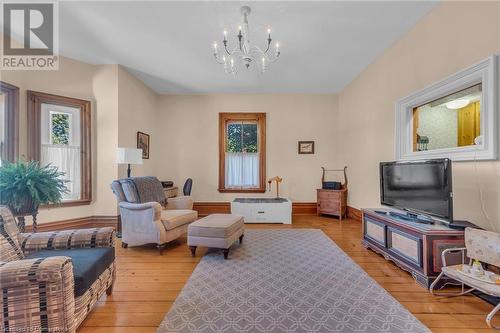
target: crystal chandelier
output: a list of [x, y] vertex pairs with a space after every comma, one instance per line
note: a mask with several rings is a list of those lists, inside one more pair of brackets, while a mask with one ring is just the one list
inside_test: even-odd
[[222, 42], [224, 50], [222, 51], [222, 55], [219, 54], [219, 45], [215, 41], [213, 45], [214, 49], [214, 55], [216, 62], [224, 66], [225, 73], [237, 74], [238, 62], [239, 61], [248, 69], [252, 63], [258, 62], [261, 72], [265, 72], [269, 64], [275, 62], [280, 55], [279, 47], [279, 43], [275, 43], [274, 52], [272, 56], [270, 50], [272, 41], [270, 28], [267, 29], [267, 44], [264, 51], [256, 45], [252, 45], [249, 38], [248, 16], [252, 9], [248, 6], [241, 6], [241, 13], [243, 17], [242, 25], [238, 26], [237, 45], [232, 50], [228, 50], [227, 32], [225, 29], [223, 33], [224, 37]]

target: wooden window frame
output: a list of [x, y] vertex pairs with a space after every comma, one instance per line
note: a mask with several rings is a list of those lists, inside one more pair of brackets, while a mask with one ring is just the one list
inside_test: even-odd
[[[266, 193], [266, 113], [219, 113], [219, 186], [218, 191], [224, 193]], [[253, 188], [236, 189], [234, 188], [226, 188], [225, 179], [225, 151], [227, 123], [231, 121], [256, 121], [258, 125], [259, 133], [259, 187]]]
[[46, 207], [64, 207], [84, 205], [89, 205], [92, 200], [92, 164], [91, 141], [91, 102], [86, 100], [79, 99], [33, 91], [27, 91], [28, 131], [28, 156], [29, 160], [33, 160], [40, 161], [41, 156], [41, 106], [43, 103], [71, 107], [80, 109], [81, 163], [81, 198], [77, 200], [70, 200], [55, 204], [46, 205]]
[[19, 88], [6, 82], [0, 81], [0, 89], [3, 94], [5, 94], [5, 123], [4, 125], [6, 146], [4, 159], [11, 162], [15, 162], [17, 160], [19, 151]]

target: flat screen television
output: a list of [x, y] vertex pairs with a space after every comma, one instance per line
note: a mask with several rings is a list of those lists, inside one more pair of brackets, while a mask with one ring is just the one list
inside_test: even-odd
[[452, 164], [450, 159], [434, 159], [430, 160], [405, 162], [384, 162], [380, 163], [380, 191], [382, 204], [402, 209], [421, 214], [434, 216], [452, 222], [453, 220], [452, 170]]

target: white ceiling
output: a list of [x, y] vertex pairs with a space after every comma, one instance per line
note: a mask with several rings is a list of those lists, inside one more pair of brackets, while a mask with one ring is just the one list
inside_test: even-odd
[[[436, 5], [436, 2], [415, 1], [321, 2], [234, 2], [230, 1], [214, 2], [174, 2], [115, 1], [111, 2], [60, 2], [60, 54], [94, 64], [118, 63], [122, 65], [156, 91], [162, 93], [331, 93], [338, 92]], [[239, 9], [242, 4], [248, 4], [253, 8], [249, 20], [252, 42], [264, 46], [267, 26], [272, 26], [274, 41], [279, 41], [282, 54], [278, 62], [271, 65], [265, 74], [260, 74], [256, 68], [242, 71], [235, 77], [224, 73], [222, 66], [215, 63], [212, 52], [212, 41], [221, 39], [224, 27], [233, 34], [241, 21]], [[230, 36], [230, 44], [235, 38]]]

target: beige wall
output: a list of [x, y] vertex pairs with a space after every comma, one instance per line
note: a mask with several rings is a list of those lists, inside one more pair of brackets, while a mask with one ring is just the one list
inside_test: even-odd
[[[339, 94], [339, 120], [337, 129], [339, 132], [337, 150], [341, 161], [348, 165], [350, 173], [349, 204], [355, 208], [379, 206], [379, 191], [378, 162], [394, 159], [394, 102], [407, 95], [485, 58], [494, 53], [500, 53], [500, 2], [446, 2], [441, 4], [424, 18], [407, 34], [397, 42], [363, 72]], [[500, 230], [500, 162], [463, 162], [454, 164], [454, 178], [455, 212], [456, 218], [467, 219], [488, 229]], [[482, 212], [480, 200], [481, 192], [486, 215]]]
[[[91, 65], [63, 57], [60, 57], [59, 71], [2, 71], [0, 79], [16, 86], [20, 88], [19, 99], [20, 120], [19, 138], [20, 144], [19, 149], [21, 157], [26, 157], [27, 153], [27, 98], [26, 91], [30, 90], [84, 99], [92, 101], [92, 117], [95, 118], [96, 114], [96, 101], [93, 90], [92, 82], [96, 67]], [[40, 212], [39, 217], [40, 222], [88, 216], [93, 215], [93, 205], [82, 206], [52, 209], [48, 210], [43, 208]], [[97, 169], [93, 167], [93, 173]]]
[[[159, 98], [158, 111], [158, 123], [161, 127], [157, 136], [161, 150], [157, 152], [161, 161], [157, 163], [157, 174], [163, 179], [171, 179], [181, 186], [187, 177], [194, 178], [193, 194], [195, 201], [228, 201], [243, 194], [223, 194], [218, 192], [218, 112], [267, 112], [267, 178], [279, 175], [284, 179], [280, 188], [283, 196], [290, 197], [293, 201], [304, 202], [314, 202], [316, 198], [315, 189], [320, 186], [321, 174], [320, 166], [335, 167], [335, 153], [333, 144], [336, 138], [335, 131], [337, 112], [337, 97], [333, 95], [252, 95], [164, 95]], [[313, 155], [297, 155], [297, 144], [298, 140], [315, 140], [317, 152]], [[271, 196], [270, 192], [260, 196]]]
[[93, 123], [95, 130], [94, 142], [93, 149], [94, 151], [96, 171], [92, 177], [96, 184], [94, 189], [93, 208], [92, 215], [117, 215], [117, 210], [115, 200], [110, 187], [110, 183], [118, 177], [118, 167], [116, 163], [116, 149], [118, 146], [118, 119], [119, 115], [118, 94], [118, 73], [119, 67], [116, 65], [102, 65], [97, 68], [93, 81], [93, 86], [97, 112]]
[[[155, 162], [158, 160], [159, 154], [152, 150], [161, 146], [161, 142], [156, 140], [155, 131], [162, 126], [157, 123], [156, 112], [157, 94], [132, 75], [123, 67], [119, 66], [118, 75], [118, 99], [119, 107], [118, 130], [118, 147], [136, 148], [136, 139], [138, 131], [146, 133], [150, 135], [151, 144], [150, 149], [150, 159], [144, 159], [142, 165], [132, 165], [132, 176], [147, 175], [155, 175]], [[119, 166], [119, 177], [126, 177], [126, 165]]]
[[[59, 71], [2, 71], [0, 79], [20, 87], [20, 127], [21, 154], [26, 154], [26, 89], [91, 100], [93, 121], [94, 197], [93, 205], [45, 210], [40, 213], [41, 222], [95, 215], [116, 215], [116, 203], [108, 185], [114, 178], [125, 176], [125, 167], [116, 167], [115, 160], [117, 147], [135, 147], [137, 130], [151, 134], [151, 159], [133, 168], [133, 175], [153, 174], [162, 179], [171, 179], [181, 186], [188, 176], [194, 179], [193, 195], [196, 201], [228, 201], [238, 195], [218, 193], [218, 112], [267, 112], [267, 177], [279, 175], [284, 178], [282, 194], [298, 202], [315, 202], [315, 188], [320, 186], [321, 166], [334, 167], [348, 165], [349, 185], [349, 205], [360, 208], [379, 205], [378, 162], [394, 159], [394, 104], [396, 100], [483, 59], [493, 53], [500, 53], [500, 2], [445, 2], [437, 7], [374, 62], [338, 95], [157, 95], [119, 65], [94, 66], [62, 57]], [[467, 219], [487, 228], [500, 230], [500, 162], [454, 163], [455, 217]], [[297, 155], [298, 140], [316, 140], [316, 155]]]
[[[26, 157], [27, 151], [27, 102], [26, 91], [30, 90], [83, 99], [91, 101], [93, 178], [93, 200], [91, 205], [45, 209], [41, 210], [38, 217], [40, 223], [90, 216], [117, 215], [116, 202], [109, 186], [112, 180], [125, 175], [124, 171], [120, 174], [116, 162], [116, 148], [120, 146], [135, 147], [135, 132], [140, 128], [147, 132], [148, 127], [154, 123], [152, 112], [155, 110], [156, 96], [153, 92], [119, 65], [92, 65], [60, 56], [59, 71], [1, 71], [0, 80], [10, 83], [20, 88], [20, 157]], [[143, 169], [136, 170], [135, 174], [150, 174], [153, 167], [146, 162]]]

